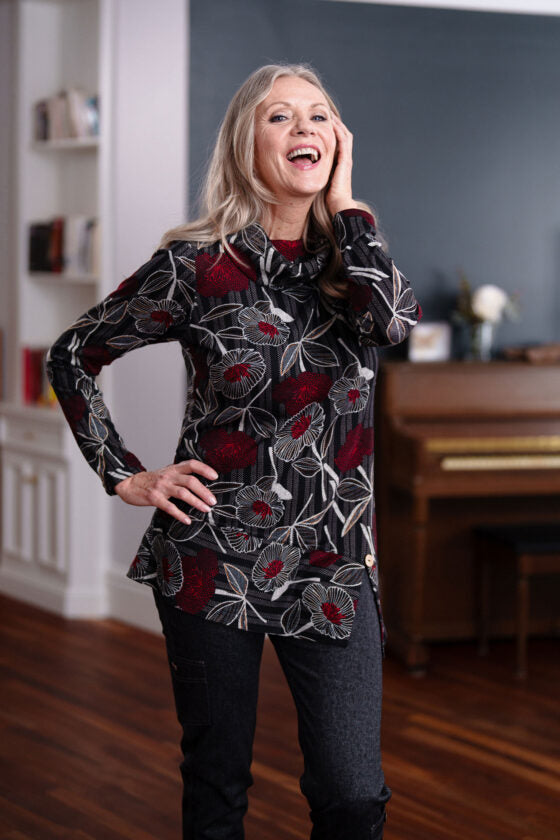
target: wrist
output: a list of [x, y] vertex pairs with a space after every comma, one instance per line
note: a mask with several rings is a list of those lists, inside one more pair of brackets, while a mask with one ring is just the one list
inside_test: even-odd
[[333, 217], [338, 213], [347, 210], [359, 210], [360, 208], [354, 200], [350, 198], [350, 199], [343, 200], [335, 202], [329, 205], [329, 211]]

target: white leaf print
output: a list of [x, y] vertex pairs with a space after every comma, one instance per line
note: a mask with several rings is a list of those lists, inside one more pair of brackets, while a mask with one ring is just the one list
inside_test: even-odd
[[114, 324], [119, 323], [125, 315], [127, 307], [127, 302], [121, 302], [112, 306], [107, 306], [103, 315], [103, 321], [107, 323]]
[[227, 406], [214, 420], [214, 425], [223, 425], [234, 421], [241, 417], [243, 413], [243, 409], [238, 407], [232, 406]]
[[335, 366], [339, 366], [339, 360], [335, 352], [325, 345], [317, 343], [311, 345], [307, 342], [305, 342], [302, 349], [305, 356], [310, 362], [318, 366], [324, 367]]
[[330, 329], [333, 323], [336, 319], [336, 315], [326, 322], [320, 324], [312, 330], [305, 336], [304, 341], [314, 341]]
[[229, 601], [220, 603], [214, 607], [207, 613], [206, 618], [212, 620], [229, 625], [235, 621], [243, 610], [244, 604], [243, 600], [236, 599]]
[[336, 583], [347, 586], [356, 586], [360, 584], [364, 567], [360, 564], [350, 563], [338, 568], [332, 579], [332, 583]]
[[366, 499], [360, 504], [355, 507], [346, 521], [341, 533], [341, 537], [344, 537], [359, 520], [363, 512], [367, 509], [370, 500]]
[[274, 436], [277, 431], [277, 422], [275, 417], [269, 412], [264, 409], [253, 407], [248, 412], [249, 420], [255, 432], [265, 438]]
[[280, 620], [282, 627], [287, 634], [292, 634], [297, 628], [300, 622], [301, 612], [301, 601], [298, 599], [283, 613]]
[[107, 346], [110, 346], [120, 350], [130, 350], [143, 344], [143, 340], [137, 336], [131, 335], [124, 335], [109, 339], [105, 342]]
[[139, 295], [146, 296], [152, 294], [157, 291], [168, 286], [173, 276], [173, 272], [169, 270], [163, 271], [160, 270], [151, 275], [147, 279], [142, 285], [139, 291]]
[[221, 339], [242, 340], [244, 337], [243, 329], [237, 326], [233, 325], [229, 327], [218, 331], [216, 334]]
[[313, 476], [321, 470], [321, 463], [317, 460], [309, 457], [307, 458], [301, 458], [293, 462], [294, 469], [304, 477], [309, 478]]
[[239, 595], [244, 597], [247, 591], [248, 585], [248, 580], [245, 574], [236, 567], [227, 563], [224, 563], [224, 569], [229, 582], [233, 590]]
[[96, 441], [101, 442], [107, 439], [108, 431], [107, 427], [95, 414], [91, 414], [89, 418], [89, 429], [92, 436]]
[[280, 374], [283, 376], [288, 372], [297, 360], [300, 352], [300, 346], [299, 342], [296, 342], [288, 344], [282, 356], [280, 368]]
[[345, 478], [339, 483], [336, 493], [338, 497], [347, 502], [355, 502], [370, 498], [372, 491], [361, 482], [354, 478]]
[[298, 523], [294, 529], [298, 543], [304, 551], [309, 551], [317, 548], [317, 535], [314, 528]]
[[236, 311], [244, 306], [244, 304], [232, 302], [218, 305], [213, 308], [207, 313], [203, 315], [199, 318], [199, 322], [201, 323], [222, 317], [224, 317], [229, 314]]

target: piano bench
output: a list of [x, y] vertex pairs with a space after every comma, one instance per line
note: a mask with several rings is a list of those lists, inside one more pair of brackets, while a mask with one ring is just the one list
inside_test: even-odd
[[476, 526], [472, 530], [477, 568], [478, 590], [478, 621], [479, 653], [484, 656], [488, 651], [489, 575], [490, 563], [505, 562], [516, 566], [517, 582], [516, 630], [517, 648], [516, 677], [524, 679], [527, 675], [527, 644], [529, 613], [529, 578], [535, 575], [547, 575], [560, 574], [560, 521], [554, 522], [534, 522], [511, 524], [488, 524]]

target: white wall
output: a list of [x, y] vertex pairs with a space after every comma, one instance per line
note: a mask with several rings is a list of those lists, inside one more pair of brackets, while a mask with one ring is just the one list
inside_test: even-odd
[[[186, 219], [187, 186], [188, 0], [114, 0], [114, 38], [112, 47], [111, 134], [111, 174], [110, 207], [113, 235], [109, 291], [150, 257], [164, 231]], [[109, 384], [104, 393], [116, 425], [126, 444], [150, 470], [173, 462], [185, 405], [186, 376], [178, 342], [165, 345], [154, 345], [131, 352], [111, 366]], [[110, 613], [139, 624], [157, 627], [149, 588], [126, 580], [125, 574], [153, 512], [153, 507], [131, 507], [115, 496], [108, 500], [110, 507], [109, 556]]]
[[15, 0], [0, 0], [0, 113], [2, 117], [0, 121], [0, 328], [4, 334], [2, 350], [2, 391], [0, 396], [4, 399], [12, 395], [15, 384], [13, 380], [13, 372], [15, 364], [12, 353], [14, 342], [12, 331], [15, 324], [11, 277], [15, 268], [15, 230], [13, 204], [15, 191], [14, 174], [14, 145], [15, 103], [14, 99], [15, 79], [15, 57], [14, 53], [15, 37]]

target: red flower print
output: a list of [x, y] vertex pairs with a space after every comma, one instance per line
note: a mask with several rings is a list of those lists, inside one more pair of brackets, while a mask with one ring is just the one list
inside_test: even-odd
[[180, 590], [183, 583], [183, 572], [180, 555], [175, 544], [159, 535], [154, 542], [154, 549], [157, 553], [157, 577], [159, 588], [164, 596], [171, 596]]
[[276, 346], [284, 344], [290, 334], [290, 329], [277, 314], [270, 312], [270, 304], [266, 301], [258, 301], [256, 306], [244, 308], [238, 315], [238, 320], [243, 329], [244, 337], [254, 344]]
[[354, 311], [359, 312], [366, 310], [371, 302], [373, 295], [371, 288], [367, 285], [359, 284], [349, 278], [349, 298], [351, 307]]
[[302, 240], [271, 240], [271, 244], [285, 257], [293, 261], [297, 258], [305, 256], [306, 252]]
[[319, 404], [314, 402], [309, 405], [284, 423], [277, 434], [277, 439], [273, 448], [277, 456], [284, 461], [294, 461], [305, 447], [314, 443], [322, 432], [324, 424], [324, 410]]
[[227, 398], [238, 399], [248, 394], [262, 378], [266, 370], [266, 366], [263, 358], [259, 352], [249, 349], [240, 349], [226, 352], [218, 362], [210, 366], [210, 377], [212, 384], [217, 391], [221, 391]]
[[228, 527], [223, 527], [221, 530], [231, 548], [240, 553], [249, 553], [257, 550], [262, 545], [262, 538], [248, 534], [248, 532], [240, 528]]
[[244, 487], [236, 493], [236, 506], [238, 519], [248, 526], [258, 528], [269, 528], [276, 524], [284, 512], [284, 504], [273, 490], [264, 490], [256, 484]]
[[72, 429], [76, 428], [77, 425], [84, 415], [87, 409], [87, 405], [85, 400], [81, 394], [75, 392], [72, 396], [60, 399], [60, 406], [66, 418]]
[[309, 560], [310, 565], [323, 568], [327, 568], [339, 560], [342, 556], [342, 554], [337, 554], [333, 552], [328, 552], [319, 550], [310, 551]]
[[102, 367], [111, 363], [115, 358], [106, 347], [102, 346], [89, 345], [83, 349], [81, 356], [83, 369], [88, 373], [95, 375], [99, 374]]
[[355, 427], [348, 432], [345, 442], [340, 448], [334, 460], [339, 470], [343, 472], [356, 468], [361, 465], [363, 458], [372, 454], [374, 442], [374, 434], [373, 427], [365, 428], [359, 422]]
[[201, 549], [196, 556], [185, 556], [181, 558], [183, 574], [183, 585], [175, 597], [177, 605], [186, 612], [193, 614], [200, 612], [206, 605], [215, 593], [215, 583], [214, 578], [218, 573], [218, 563], [216, 553], [210, 549]]
[[185, 313], [182, 307], [173, 300], [169, 299], [158, 300], [154, 301], [147, 297], [139, 297], [128, 305], [128, 312], [135, 320], [135, 325], [137, 332], [155, 335], [163, 335], [172, 325], [181, 323], [185, 318]]
[[203, 253], [196, 256], [197, 291], [205, 297], [215, 296], [220, 297], [231, 291], [242, 291], [247, 289], [249, 285], [249, 275], [254, 280], [256, 276], [253, 267], [249, 266], [244, 270], [233, 261], [227, 252], [216, 262], [217, 256]]
[[301, 554], [298, 548], [291, 546], [285, 546], [277, 542], [272, 542], [262, 551], [252, 570], [252, 579], [258, 589], [268, 592], [280, 588], [290, 579], [297, 568]]
[[359, 375], [352, 378], [344, 376], [337, 380], [329, 391], [329, 398], [333, 401], [335, 409], [339, 414], [344, 414], [361, 412], [365, 406], [369, 397], [370, 391], [370, 387], [364, 376]]
[[258, 446], [255, 440], [245, 433], [239, 430], [229, 431], [219, 429], [212, 429], [201, 436], [200, 443], [205, 452], [205, 461], [220, 473], [255, 465]]
[[325, 587], [321, 584], [313, 583], [305, 588], [302, 595], [302, 601], [310, 612], [313, 625], [318, 631], [333, 638], [340, 639], [350, 635], [355, 612], [353, 602], [348, 593], [340, 587], [334, 586]]
[[133, 580], [137, 580], [143, 577], [149, 570], [152, 557], [150, 549], [145, 545], [141, 545], [139, 548], [137, 553], [133, 560], [127, 575]]
[[312, 402], [320, 402], [326, 398], [333, 383], [332, 379], [329, 375], [316, 373], [308, 371], [303, 371], [296, 377], [287, 377], [272, 389], [273, 400], [286, 403], [286, 410], [289, 415], [295, 414]]

